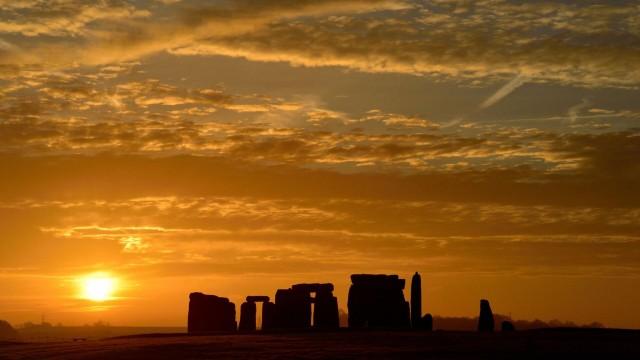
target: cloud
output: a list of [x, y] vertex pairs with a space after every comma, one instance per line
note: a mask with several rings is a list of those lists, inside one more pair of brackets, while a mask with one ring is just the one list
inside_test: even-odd
[[[506, 204], [535, 205], [549, 204], [571, 206], [579, 205], [597, 207], [635, 207], [640, 199], [640, 195], [633, 186], [638, 177], [630, 154], [625, 160], [602, 164], [602, 157], [597, 151], [579, 144], [598, 143], [620, 142], [622, 136], [594, 140], [589, 138], [567, 139], [554, 144], [561, 159], [568, 155], [583, 166], [566, 172], [549, 172], [524, 166], [502, 168], [476, 169], [465, 168], [458, 171], [427, 171], [410, 173], [377, 171], [361, 171], [344, 173], [326, 169], [311, 169], [295, 165], [275, 164], [271, 161], [257, 162], [242, 161], [237, 157], [111, 155], [103, 154], [88, 155], [26, 156], [5, 154], [1, 156], [2, 171], [13, 175], [0, 181], [0, 199], [30, 198], [58, 199], [68, 196], [84, 198], [98, 198], [112, 201], [122, 197], [203, 195], [256, 196], [279, 198], [305, 197], [314, 199], [339, 198], [448, 201], [459, 202], [489, 202]], [[623, 185], [630, 190], [623, 193], [617, 190]], [[614, 146], [608, 156], [617, 156]], [[632, 142], [618, 146], [632, 146]]]
[[[62, 41], [49, 42], [36, 38], [24, 42], [25, 51], [9, 53], [3, 58], [7, 63], [24, 64], [43, 64], [51, 68], [67, 68], [75, 64], [96, 65], [139, 59], [144, 56], [191, 43], [197, 39], [215, 35], [241, 34], [258, 29], [274, 20], [310, 16], [320, 16], [333, 13], [354, 13], [406, 8], [404, 2], [397, 0], [359, 0], [339, 1], [333, 0], [311, 1], [239, 1], [215, 5], [187, 2], [164, 4], [170, 8], [165, 10], [173, 16], [157, 16], [148, 10], [135, 8], [131, 5], [119, 2], [125, 8], [121, 10], [116, 4], [88, 5], [81, 1], [59, 2], [47, 5], [51, 13], [49, 17], [30, 17], [31, 5], [9, 9], [25, 17], [24, 23], [18, 24], [9, 21], [4, 23], [4, 32], [19, 32], [29, 36], [40, 35], [54, 36], [70, 34], [79, 38], [67, 38]], [[33, 7], [46, 6], [34, 2]], [[3, 25], [0, 21], [0, 32]]]
[[[638, 38], [632, 14], [638, 9], [629, 4], [610, 5], [566, 4], [514, 4], [508, 1], [480, 1], [461, 12], [460, 2], [432, 2], [421, 5], [422, 9], [407, 16], [407, 12], [387, 13], [387, 17], [346, 16], [315, 19], [304, 21], [274, 22], [264, 29], [236, 36], [212, 36], [205, 40], [171, 50], [176, 55], [205, 55], [214, 54], [241, 57], [257, 61], [284, 61], [295, 65], [312, 66], [341, 66], [368, 72], [393, 72], [428, 75], [460, 80], [486, 79], [497, 80], [519, 76], [532, 82], [548, 82], [593, 87], [605, 86], [622, 87], [637, 87], [640, 75], [629, 66], [638, 61]], [[609, 26], [613, 21], [621, 26], [615, 30]]]
[[[339, 66], [370, 72], [393, 72], [441, 77], [462, 81], [500, 81], [517, 76], [532, 82], [548, 82], [589, 87], [637, 87], [640, 75], [633, 65], [638, 62], [638, 36], [634, 5], [626, 2], [606, 5], [551, 3], [521, 4], [510, 1], [477, 1], [472, 8], [459, 1], [438, 1], [425, 3], [385, 0], [317, 1], [243, 1], [205, 5], [192, 1], [163, 4], [149, 9], [118, 1], [97, 4], [72, 1], [57, 2], [46, 6], [39, 2], [6, 8], [10, 19], [0, 23], [0, 31], [24, 34], [18, 48], [5, 48], [2, 55], [4, 64], [43, 64], [50, 68], [66, 68], [74, 64], [95, 65], [138, 59], [164, 50], [177, 55], [222, 55], [247, 58], [256, 61], [284, 61], [295, 65], [314, 66]], [[61, 38], [54, 42], [45, 42], [44, 35]]]
[[618, 133], [607, 133], [599, 135], [587, 134], [567, 134], [552, 141], [550, 150], [560, 158], [567, 159], [576, 159], [581, 170], [593, 176], [628, 181], [640, 176], [640, 164], [635, 160], [635, 156], [640, 150], [640, 137], [637, 131], [632, 130]]
[[579, 117], [579, 113], [591, 105], [590, 101], [587, 99], [583, 99], [580, 103], [569, 108], [567, 114], [571, 122], [576, 122]]
[[[1, 246], [21, 249], [45, 242], [47, 255], [40, 268], [65, 265], [88, 266], [99, 255], [89, 251], [85, 257], [69, 257], [65, 252], [72, 248], [88, 249], [97, 248], [109, 262], [103, 266], [117, 266], [130, 274], [151, 272], [158, 276], [185, 276], [258, 273], [287, 274], [302, 266], [309, 272], [328, 271], [347, 272], [370, 268], [372, 262], [379, 268], [391, 268], [405, 272], [428, 263], [430, 276], [452, 272], [475, 274], [513, 274], [537, 276], [553, 273], [575, 276], [590, 272], [615, 276], [638, 276], [639, 251], [633, 250], [640, 241], [636, 234], [640, 226], [639, 209], [548, 206], [533, 207], [485, 203], [481, 204], [407, 200], [313, 199], [308, 196], [293, 198], [282, 198], [219, 196], [184, 197], [180, 196], [119, 199], [114, 201], [79, 199], [63, 201], [36, 200], [0, 203], [0, 211], [3, 221], [12, 222], [19, 233], [3, 233], [5, 241]], [[4, 259], [1, 252], [4, 266], [22, 267], [25, 259]], [[38, 236], [27, 235], [21, 224], [39, 225]], [[629, 222], [616, 222], [625, 217]]]
[[490, 107], [494, 105], [523, 85], [524, 85], [527, 80], [523, 75], [518, 75], [498, 90], [492, 95], [483, 102], [480, 106], [481, 109], [485, 109]]
[[[124, 63], [117, 66], [102, 67], [96, 75], [78, 70], [51, 72], [33, 69], [20, 75], [3, 90], [3, 100], [0, 111], [4, 121], [0, 122], [0, 151], [39, 155], [73, 153], [95, 154], [102, 151], [162, 155], [180, 154], [231, 157], [241, 160], [305, 166], [337, 167], [362, 170], [373, 169], [400, 170], [409, 172], [474, 170], [511, 167], [515, 164], [541, 171], [563, 172], [584, 171], [595, 155], [583, 151], [576, 153], [568, 150], [586, 137], [592, 136], [609, 141], [619, 137], [633, 151], [636, 130], [619, 131], [596, 135], [560, 134], [551, 130], [540, 130], [501, 126], [466, 128], [467, 124], [450, 124], [445, 127], [421, 116], [387, 112], [376, 108], [357, 114], [350, 114], [324, 108], [313, 102], [256, 94], [232, 94], [220, 87], [200, 88], [165, 82], [155, 79], [132, 81], [125, 75], [140, 66], [135, 63]], [[484, 102], [486, 106], [494, 103], [521, 84], [524, 78], [519, 75]], [[637, 115], [632, 110], [590, 115], [596, 117], [623, 117], [631, 120]], [[598, 142], [600, 151], [625, 153], [626, 149], [614, 149], [615, 145]], [[620, 160], [612, 160], [611, 164], [622, 164]]]
[[3, 4], [0, 13], [0, 33], [18, 34], [28, 37], [34, 37], [42, 35], [57, 37], [88, 35], [93, 30], [89, 27], [94, 23], [107, 20], [112, 23], [116, 23], [131, 19], [142, 18], [150, 16], [150, 11], [138, 9], [124, 1], [114, 0], [99, 2], [76, 0], [69, 1], [63, 0], [55, 0], [51, 1], [14, 1]]

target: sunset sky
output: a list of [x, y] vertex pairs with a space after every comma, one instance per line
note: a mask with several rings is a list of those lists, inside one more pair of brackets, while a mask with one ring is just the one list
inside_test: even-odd
[[333, 282], [343, 310], [352, 273], [396, 273], [407, 279], [417, 270], [423, 275], [423, 311], [446, 316], [477, 316], [480, 297], [490, 299], [494, 312], [520, 319], [561, 319], [580, 323], [601, 322], [608, 326], [640, 328], [640, 5], [639, 1], [401, 0], [102, 0], [0, 0], [0, 317], [14, 324], [45, 319], [70, 325], [105, 321], [119, 325], [186, 325], [188, 292], [199, 291], [230, 297], [238, 306], [246, 295], [274, 295], [276, 289], [300, 282]]

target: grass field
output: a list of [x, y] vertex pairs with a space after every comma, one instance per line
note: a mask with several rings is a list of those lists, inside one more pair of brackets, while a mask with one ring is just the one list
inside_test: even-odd
[[640, 359], [640, 332], [619, 330], [557, 330], [486, 334], [438, 331], [431, 333], [370, 331], [357, 332], [345, 331], [329, 333], [288, 333], [243, 335], [239, 334], [225, 334], [201, 336], [187, 336], [183, 334], [169, 334], [147, 335], [83, 341], [38, 342], [34, 343], [8, 342], [0, 343], [0, 359], [293, 359], [526, 359]]

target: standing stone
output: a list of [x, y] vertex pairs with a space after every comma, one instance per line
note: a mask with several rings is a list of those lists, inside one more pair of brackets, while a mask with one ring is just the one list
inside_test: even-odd
[[420, 328], [420, 323], [422, 319], [422, 311], [421, 307], [422, 303], [421, 280], [421, 277], [417, 271], [412, 277], [411, 288], [411, 324], [414, 329]]
[[311, 327], [311, 300], [308, 292], [302, 291], [298, 289], [280, 289], [276, 291], [275, 301], [276, 327], [286, 329], [306, 329]]
[[349, 328], [406, 328], [411, 326], [409, 304], [405, 300], [403, 290], [405, 286], [405, 279], [399, 279], [397, 275], [380, 275], [356, 274], [351, 276], [352, 284], [349, 291], [348, 304]]
[[421, 329], [425, 331], [433, 331], [433, 318], [431, 314], [428, 313], [424, 315], [421, 321]]
[[268, 330], [276, 328], [276, 305], [272, 302], [267, 301], [263, 303], [262, 314], [262, 325], [261, 330]]
[[493, 314], [488, 300], [482, 299], [480, 302], [480, 312], [478, 324], [478, 331], [483, 332], [493, 332], [495, 327]]
[[237, 327], [236, 318], [235, 304], [231, 303], [228, 298], [220, 297], [213, 295], [207, 295], [198, 292], [190, 294], [190, 298], [188, 316], [188, 333], [219, 331], [236, 331]]
[[317, 288], [314, 307], [313, 320], [314, 328], [321, 329], [337, 329], [340, 327], [339, 322], [339, 314], [337, 298], [333, 294], [333, 285], [327, 284], [331, 287], [325, 285]]
[[252, 301], [249, 302], [246, 302], [241, 305], [239, 331], [256, 331], [256, 303]]

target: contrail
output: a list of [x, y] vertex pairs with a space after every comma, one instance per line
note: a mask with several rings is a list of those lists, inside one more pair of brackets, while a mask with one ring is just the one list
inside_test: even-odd
[[518, 75], [513, 79], [501, 88], [490, 97], [486, 100], [480, 105], [480, 109], [485, 109], [494, 105], [505, 97], [512, 93], [515, 90], [524, 84], [527, 80], [526, 76]]
[[[494, 105], [514, 91], [521, 86], [526, 83], [527, 77], [521, 74], [518, 75], [502, 87], [491, 96], [484, 101], [473, 113], [477, 113], [479, 110], [485, 109]], [[441, 126], [444, 128], [452, 127], [459, 124], [465, 120], [465, 116], [459, 116]]]

